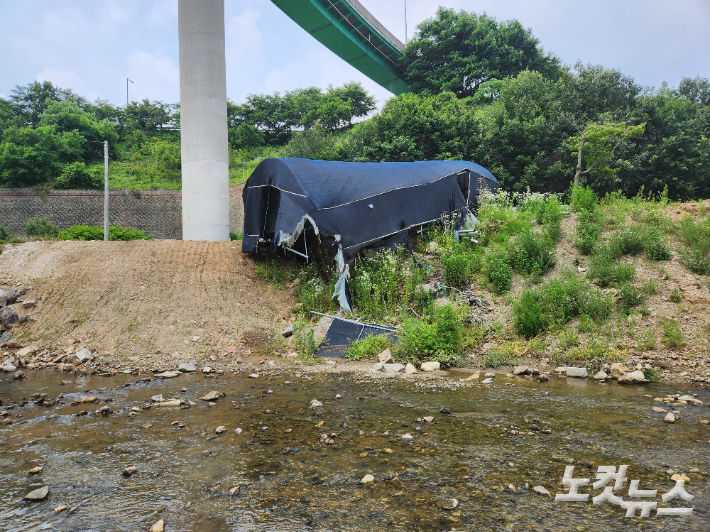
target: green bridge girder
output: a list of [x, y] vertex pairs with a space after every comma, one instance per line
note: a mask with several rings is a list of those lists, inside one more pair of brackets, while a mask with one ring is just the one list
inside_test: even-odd
[[356, 0], [271, 0], [275, 5], [312, 36], [341, 58], [381, 86], [396, 95], [412, 91], [403, 79], [403, 74], [397, 66], [397, 61], [402, 55], [404, 45], [397, 39]]

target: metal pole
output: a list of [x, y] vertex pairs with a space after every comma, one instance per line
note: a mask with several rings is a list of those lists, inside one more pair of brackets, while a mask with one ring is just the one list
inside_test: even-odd
[[127, 77], [126, 86], [126, 108], [127, 108], [129, 104], [129, 80], [130, 82], [130, 83], [134, 83], [133, 81], [128, 78]]
[[406, 0], [404, 0], [404, 13], [405, 31], [405, 46], [407, 43], [407, 19], [406, 4]]
[[109, 155], [108, 154], [108, 142], [106, 139], [104, 142], [104, 241], [109, 241], [109, 191], [108, 168]]

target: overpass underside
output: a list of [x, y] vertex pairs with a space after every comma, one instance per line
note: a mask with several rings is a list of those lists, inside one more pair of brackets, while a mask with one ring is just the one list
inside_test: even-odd
[[272, 0], [272, 2], [312, 36], [341, 58], [384, 88], [396, 95], [411, 91], [403, 79], [403, 74], [396, 65], [404, 49], [404, 44], [395, 37], [356, 0]]

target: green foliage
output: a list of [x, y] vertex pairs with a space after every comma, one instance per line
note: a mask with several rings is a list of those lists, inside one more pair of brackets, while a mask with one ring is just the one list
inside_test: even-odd
[[673, 289], [669, 295], [670, 302], [671, 301], [676, 303], [680, 303], [682, 299], [681, 293], [680, 292], [677, 288], [673, 288]]
[[392, 343], [390, 339], [387, 335], [376, 335], [374, 336], [368, 336], [354, 342], [348, 350], [346, 356], [349, 360], [362, 360], [373, 359], [377, 357], [377, 355], [386, 349], [392, 347]]
[[318, 347], [318, 345], [315, 340], [313, 329], [309, 325], [309, 323], [303, 318], [299, 318], [293, 325], [293, 345], [299, 354], [304, 357], [312, 357]]
[[[561, 224], [563, 211], [560, 202], [556, 197], [552, 196], [546, 201], [544, 210], [541, 217], [541, 221], [544, 226], [546, 232], [552, 241], [556, 243], [559, 239], [561, 234]], [[540, 224], [540, 219], [538, 216], [538, 221]]]
[[615, 248], [614, 255], [635, 255], [645, 250], [646, 242], [646, 237], [644, 229], [639, 226], [626, 226], [612, 235], [609, 245]]
[[241, 241], [243, 238], [243, 231], [234, 232], [230, 231], [229, 235], [230, 237], [230, 241]]
[[644, 245], [648, 259], [658, 261], [671, 259], [671, 250], [667, 242], [667, 240], [656, 227], [649, 226], [646, 233]]
[[259, 277], [275, 284], [279, 287], [283, 288], [285, 284], [295, 279], [295, 275], [292, 269], [283, 261], [272, 260], [259, 263], [255, 270], [255, 274]]
[[439, 7], [436, 16], [419, 24], [414, 38], [408, 43], [400, 64], [405, 73], [405, 79], [415, 91], [435, 94], [445, 91], [452, 91], [459, 97], [473, 95], [481, 84], [493, 79], [501, 80], [525, 70], [537, 70], [556, 80], [561, 71], [558, 59], [549, 54], [545, 54], [536, 38], [516, 20], [499, 22], [485, 14], [481, 15]]
[[510, 290], [512, 279], [513, 269], [510, 264], [510, 260], [508, 252], [505, 247], [499, 246], [494, 248], [485, 255], [485, 264], [484, 268], [488, 279], [492, 285], [493, 289], [500, 294], [505, 293]]
[[577, 237], [575, 241], [576, 246], [582, 254], [587, 255], [591, 254], [594, 248], [597, 243], [602, 231], [602, 227], [599, 214], [593, 211], [583, 210], [579, 213], [576, 229]]
[[427, 359], [438, 361], [445, 367], [462, 363], [466, 344], [466, 336], [462, 319], [451, 305], [446, 305], [435, 310], [432, 316], [428, 319], [412, 318], [407, 319], [397, 333], [399, 342], [395, 347], [395, 353], [399, 359], [418, 361]]
[[178, 139], [167, 138], [163, 139], [147, 136], [139, 132], [133, 132], [125, 139], [120, 160], [110, 162], [109, 171], [110, 188], [141, 189], [179, 189], [181, 185], [181, 158], [180, 143]]
[[0, 225], [0, 241], [7, 241], [11, 239], [12, 235], [8, 232], [4, 226]]
[[589, 263], [588, 277], [601, 287], [613, 286], [618, 287], [632, 280], [635, 275], [635, 268], [633, 265], [624, 263], [619, 260], [620, 254], [618, 248], [612, 245], [606, 244], [599, 244], [595, 249], [592, 257]]
[[695, 248], [690, 251], [685, 252], [681, 254], [680, 261], [683, 264], [692, 272], [702, 275], [710, 275], [710, 262], [705, 254], [699, 249]]
[[55, 225], [44, 216], [37, 217], [28, 219], [25, 225], [25, 234], [30, 237], [47, 238], [55, 238], [59, 231], [56, 225]]
[[515, 243], [513, 249], [513, 261], [515, 268], [525, 274], [537, 276], [540, 276], [555, 265], [555, 247], [552, 238], [546, 233], [539, 234], [529, 229], [519, 235], [518, 239]]
[[571, 191], [571, 197], [570, 202], [573, 212], [594, 212], [596, 209], [599, 202], [598, 196], [589, 188], [582, 185], [573, 185]]
[[629, 283], [627, 282], [621, 285], [618, 293], [619, 301], [623, 310], [627, 312], [632, 308], [642, 303], [645, 299], [645, 294]]
[[610, 166], [611, 159], [614, 153], [620, 146], [624, 142], [642, 135], [645, 129], [645, 123], [635, 126], [629, 125], [625, 122], [605, 122], [599, 123], [591, 123], [587, 124], [580, 136], [573, 136], [569, 138], [569, 148], [578, 159], [574, 182], [577, 186], [581, 177], [586, 176], [609, 179], [615, 184], [619, 168]]
[[696, 219], [689, 216], [683, 217], [675, 229], [676, 233], [683, 243], [691, 249], [681, 252], [680, 261], [689, 269], [695, 273], [702, 275], [706, 275], [710, 274], [710, 262], [707, 255], [710, 251], [710, 215], [705, 215]]
[[652, 368], [644, 368], [643, 371], [644, 377], [648, 380], [654, 382], [659, 380], [660, 376], [660, 372], [658, 369]]
[[[79, 240], [83, 241], [96, 240], [100, 241], [104, 240], [104, 230], [103, 226], [97, 226], [77, 225], [57, 233], [56, 236], [59, 240]], [[151, 236], [145, 234], [143, 230], [117, 225], [119, 226], [109, 226], [109, 241], [115, 241], [152, 240]]]
[[494, 369], [503, 366], [511, 366], [516, 365], [518, 361], [518, 357], [511, 350], [492, 349], [483, 356], [481, 360], [481, 366], [484, 368], [490, 368]]
[[448, 255], [443, 260], [443, 269], [444, 283], [446, 286], [459, 287], [464, 285], [469, 281], [472, 271], [473, 254], [466, 250], [465, 246], [460, 245], [456, 245]]
[[564, 271], [560, 276], [538, 286], [524, 291], [519, 299], [513, 306], [514, 325], [518, 333], [526, 337], [530, 338], [551, 327], [566, 323], [574, 317], [583, 314], [596, 321], [602, 321], [610, 315], [611, 309], [611, 301], [603, 295], [601, 291], [593, 288], [586, 282], [570, 271]]
[[653, 331], [649, 329], [642, 336], [637, 343], [639, 349], [647, 350], [651, 350], [655, 348], [657, 339]]
[[316, 263], [312, 263], [300, 270], [298, 278], [298, 286], [296, 291], [296, 295], [300, 301], [300, 312], [304, 314], [310, 311], [323, 312], [327, 312], [333, 309], [335, 304], [331, 297], [332, 290], [335, 284], [335, 274], [331, 271], [320, 272]]
[[99, 189], [104, 187], [104, 170], [103, 166], [97, 165], [88, 168], [82, 160], [64, 165], [62, 171], [55, 184], [55, 188], [80, 189]]
[[260, 147], [264, 145], [264, 136], [254, 125], [243, 122], [235, 128], [230, 128], [228, 134], [230, 147], [237, 149], [247, 148], [247, 149]]
[[415, 296], [416, 287], [423, 283], [423, 271], [411, 260], [404, 259], [405, 250], [399, 247], [396, 251], [384, 250], [376, 252], [373, 256], [359, 261], [356, 269], [350, 280], [349, 285], [354, 309], [367, 320], [376, 320], [400, 314], [407, 315], [407, 310], [420, 296]]
[[685, 344], [685, 339], [679, 324], [675, 318], [671, 319], [666, 319], [663, 323], [663, 335], [661, 339], [661, 342], [672, 348], [680, 347]]

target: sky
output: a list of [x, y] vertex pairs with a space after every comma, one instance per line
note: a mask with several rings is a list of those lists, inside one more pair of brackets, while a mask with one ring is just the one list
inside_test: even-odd
[[[99, 97], [120, 106], [126, 102], [126, 78], [130, 78], [129, 98], [179, 102], [177, 0], [0, 0], [0, 97], [8, 97], [15, 86], [46, 79], [92, 101]], [[447, 7], [488, 14], [499, 20], [517, 19], [531, 30], [544, 47], [570, 66], [577, 60], [620, 70], [641, 85], [657, 87], [664, 81], [675, 87], [683, 77], [710, 77], [710, 0], [439, 0]], [[334, 55], [288, 18], [268, 0], [225, 0], [227, 97], [239, 104], [250, 93], [271, 93], [312, 86], [322, 87], [358, 80], [381, 103], [392, 95]], [[398, 39], [405, 40], [404, 0], [360, 0]], [[426, 0], [407, 0], [407, 26], [410, 39], [418, 23], [433, 16], [439, 3]]]

